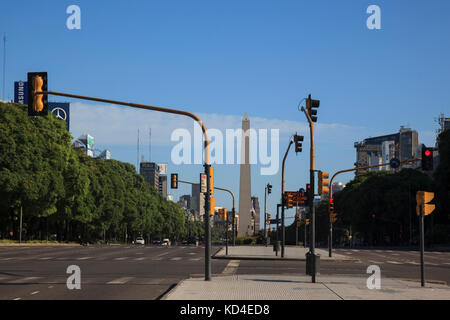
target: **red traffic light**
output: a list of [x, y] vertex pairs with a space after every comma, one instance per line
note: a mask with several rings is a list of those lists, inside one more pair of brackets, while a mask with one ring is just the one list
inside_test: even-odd
[[377, 216], [374, 214], [372, 214], [372, 218], [375, 218]]
[[431, 155], [431, 151], [427, 149], [427, 151], [426, 149], [424, 153], [425, 155], [425, 156], [429, 157]]
[[333, 198], [330, 198], [329, 201], [330, 204], [333, 204]]

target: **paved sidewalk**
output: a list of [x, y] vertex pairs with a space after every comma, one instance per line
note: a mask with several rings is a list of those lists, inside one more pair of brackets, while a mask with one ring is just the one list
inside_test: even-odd
[[204, 281], [204, 278], [190, 278], [181, 282], [162, 299], [167, 300], [450, 300], [450, 287], [440, 284], [427, 284], [423, 289], [419, 282], [381, 278], [381, 289], [367, 289], [367, 277], [329, 276], [316, 276], [316, 283], [311, 283], [311, 277], [307, 276], [272, 275], [230, 275], [212, 277], [212, 281]]
[[[306, 253], [309, 252], [309, 248], [298, 247], [294, 246], [286, 246], [284, 258], [280, 258], [282, 253], [278, 252], [278, 256], [276, 256], [272, 246], [228, 246], [228, 255], [225, 255], [226, 251], [225, 247], [224, 247], [212, 257], [218, 259], [248, 260], [283, 260], [306, 261]], [[359, 261], [358, 259], [338, 254], [333, 252], [332, 257], [329, 257], [328, 250], [320, 249], [315, 249], [316, 254], [320, 255], [320, 260], [331, 261]]]

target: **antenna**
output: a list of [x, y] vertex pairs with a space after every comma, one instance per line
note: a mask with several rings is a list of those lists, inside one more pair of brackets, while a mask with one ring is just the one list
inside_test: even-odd
[[151, 162], [151, 127], [149, 127], [149, 162]]
[[138, 128], [137, 141], [137, 165], [136, 167], [138, 171], [139, 165], [139, 130]]
[[5, 81], [6, 63], [6, 35], [5, 33], [3, 37], [4, 47], [3, 65], [3, 85], [2, 98], [6, 103], [5, 94]]

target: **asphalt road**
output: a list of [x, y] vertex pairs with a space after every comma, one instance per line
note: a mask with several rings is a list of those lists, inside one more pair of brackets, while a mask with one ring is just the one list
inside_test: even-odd
[[[17, 246], [0, 246], [0, 299], [14, 300], [47, 299], [55, 300], [76, 299], [153, 299], [158, 298], [181, 280], [194, 275], [204, 276], [204, 247], [186, 246], [90, 246], [86, 247], [80, 246], [69, 247], [61, 246], [39, 246], [35, 247]], [[71, 274], [66, 273], [69, 265], [76, 265], [80, 267], [81, 275], [81, 290], [68, 290], [66, 283], [67, 279]], [[221, 273], [226, 266], [227, 261], [212, 260], [212, 273]], [[213, 253], [220, 248], [213, 246]]]
[[[366, 273], [369, 265], [379, 265], [382, 277], [404, 279], [416, 281], [420, 281], [420, 253], [417, 251], [412, 251], [393, 249], [337, 249], [332, 252], [357, 259], [360, 261], [350, 262], [320, 261], [320, 273], [324, 275], [341, 275], [370, 276]], [[239, 274], [298, 274], [304, 275], [306, 268], [304, 261], [262, 261], [240, 260], [236, 273]], [[450, 252], [425, 252], [425, 280], [450, 285]]]
[[[180, 281], [191, 276], [204, 277], [204, 247], [184, 246], [165, 247], [161, 246], [75, 246], [71, 247], [61, 246], [0, 246], [0, 300], [80, 300], [115, 299], [119, 300], [132, 299], [158, 299]], [[320, 271], [321, 275], [345, 275], [368, 276], [366, 270], [369, 265], [379, 265], [382, 277], [397, 278], [420, 281], [419, 251], [414, 251], [382, 249], [378, 250], [346, 249], [337, 249], [333, 252], [357, 258], [356, 262], [320, 261]], [[305, 275], [305, 261], [264, 261], [212, 259], [212, 274], [280, 274]], [[425, 280], [450, 284], [450, 252], [425, 252]], [[81, 271], [81, 290], [68, 290], [66, 283], [70, 274], [66, 273], [69, 265], [78, 265]], [[213, 246], [213, 254], [220, 248]]]

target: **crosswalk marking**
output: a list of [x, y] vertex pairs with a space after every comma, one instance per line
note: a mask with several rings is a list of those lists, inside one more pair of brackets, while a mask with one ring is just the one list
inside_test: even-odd
[[131, 280], [132, 279], [134, 278], [132, 277], [123, 277], [121, 278], [120, 278], [107, 282], [107, 284], [124, 284]]
[[49, 260], [54, 258], [52, 257], [41, 257], [43, 258], [39, 258], [39, 260]]
[[119, 260], [119, 261], [128, 259], [128, 257], [120, 257], [118, 258], [113, 259], [115, 260]]
[[34, 295], [40, 292], [41, 291], [35, 291], [30, 294], [30, 295]]
[[181, 257], [175, 257], [170, 259], [172, 261], [178, 261], [182, 259]]
[[77, 260], [85, 260], [93, 258], [91, 257], [81, 257], [79, 258], [75, 259]]
[[198, 261], [202, 258], [191, 258], [188, 260], [193, 261]]
[[221, 273], [226, 274], [232, 274], [236, 273], [237, 270], [239, 266], [240, 262], [240, 260], [231, 260], [225, 268], [223, 272]]
[[145, 257], [142, 257], [134, 259], [136, 261], [141, 261], [145, 259]]
[[0, 258], [0, 261], [8, 261], [14, 259], [10, 257], [8, 258]]

